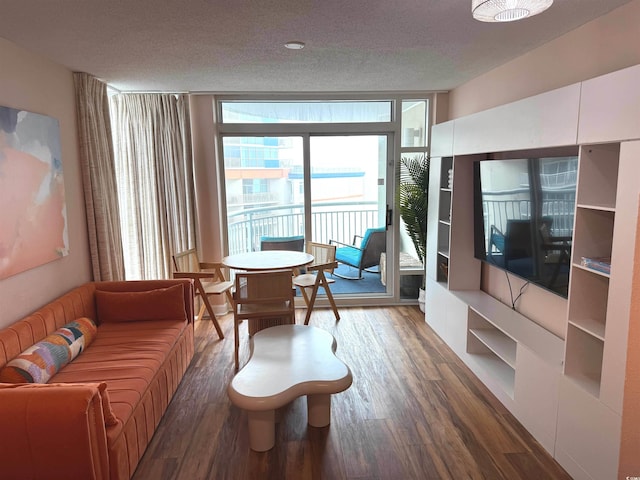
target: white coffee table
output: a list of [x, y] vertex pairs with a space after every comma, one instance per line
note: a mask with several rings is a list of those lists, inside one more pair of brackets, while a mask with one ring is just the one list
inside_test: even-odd
[[265, 329], [255, 334], [252, 339], [252, 356], [244, 367], [233, 379], [228, 388], [228, 394], [232, 402], [237, 406], [248, 411], [248, 420], [250, 444], [251, 450], [264, 451], [271, 449], [275, 443], [275, 410], [303, 395], [307, 396], [308, 424], [315, 427], [323, 427], [330, 424], [331, 408], [331, 395], [346, 390], [352, 383], [351, 369], [334, 355], [337, 345], [335, 339], [329, 332], [313, 326], [293, 325], [282, 325]]

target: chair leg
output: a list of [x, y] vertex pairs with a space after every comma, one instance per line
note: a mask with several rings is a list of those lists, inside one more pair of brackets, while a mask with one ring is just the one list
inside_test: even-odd
[[[348, 276], [334, 272], [331, 274], [339, 278], [341, 278], [347, 280], [360, 280], [364, 278], [362, 275], [362, 270], [358, 268], [358, 276], [356, 277], [352, 276]], [[344, 265], [347, 265], [352, 268], [357, 268], [359, 267], [354, 267], [351, 265], [345, 263]]]
[[196, 279], [196, 288], [200, 291], [201, 297], [206, 309], [209, 313], [211, 319], [217, 332], [219, 339], [223, 339], [224, 335], [215, 315], [212, 307], [201, 283], [199, 279]]
[[304, 325], [308, 325], [317, 294], [318, 286], [318, 280], [316, 277], [316, 282], [312, 288], [312, 291], [311, 296], [308, 300], [308, 302], [306, 298], [305, 299], [307, 306], [307, 311], [305, 316]]
[[329, 287], [329, 285], [322, 271], [318, 273], [323, 275], [322, 276], [321, 282], [333, 311], [337, 322], [341, 319], [332, 293]]
[[235, 371], [237, 372], [239, 368], [239, 323], [238, 319], [234, 316], [234, 357]]
[[312, 287], [300, 287], [300, 289], [304, 302], [308, 309], [309, 307], [310, 300], [309, 293], [307, 292], [307, 288], [308, 289], [312, 290]]
[[311, 313], [316, 299], [319, 288], [321, 286], [323, 287], [335, 316], [336, 320], [340, 320], [340, 316], [331, 291], [323, 271], [319, 269], [316, 277], [316, 281], [312, 288], [312, 292], [311, 297], [307, 303], [307, 312], [305, 318], [304, 325], [308, 325], [310, 320]]

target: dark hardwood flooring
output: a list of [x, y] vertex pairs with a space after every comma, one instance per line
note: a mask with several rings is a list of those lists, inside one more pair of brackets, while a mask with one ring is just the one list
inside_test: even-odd
[[[233, 375], [233, 339], [231, 314], [219, 319], [227, 338], [219, 341], [209, 320], [196, 323], [196, 355], [136, 471], [134, 480], [161, 479], [394, 479], [509, 479], [571, 479], [568, 475], [488, 391], [424, 322], [423, 314], [415, 306], [381, 308], [340, 308], [341, 320], [336, 323], [331, 310], [316, 310], [311, 317], [311, 324], [326, 329], [336, 337], [338, 344], [337, 354], [352, 370], [354, 381], [348, 390], [332, 397], [332, 422], [329, 427], [317, 428], [306, 426], [306, 399], [301, 397], [283, 409], [281, 419], [276, 428], [276, 446], [268, 452], [259, 453], [249, 450], [246, 414], [231, 404], [225, 390]], [[241, 365], [248, 357], [246, 321], [241, 327]], [[300, 309], [297, 313], [299, 323], [305, 311]]]

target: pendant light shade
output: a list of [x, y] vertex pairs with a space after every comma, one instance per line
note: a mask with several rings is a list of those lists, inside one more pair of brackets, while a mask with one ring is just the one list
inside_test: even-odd
[[473, 17], [477, 20], [485, 22], [505, 22], [518, 20], [541, 13], [552, 5], [553, 0], [472, 0], [472, 11]]

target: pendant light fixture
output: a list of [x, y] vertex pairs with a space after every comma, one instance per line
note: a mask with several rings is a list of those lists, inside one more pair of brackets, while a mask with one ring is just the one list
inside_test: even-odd
[[485, 22], [505, 22], [514, 21], [536, 15], [549, 8], [552, 4], [554, 0], [472, 0], [472, 11], [473, 17], [477, 20]]

